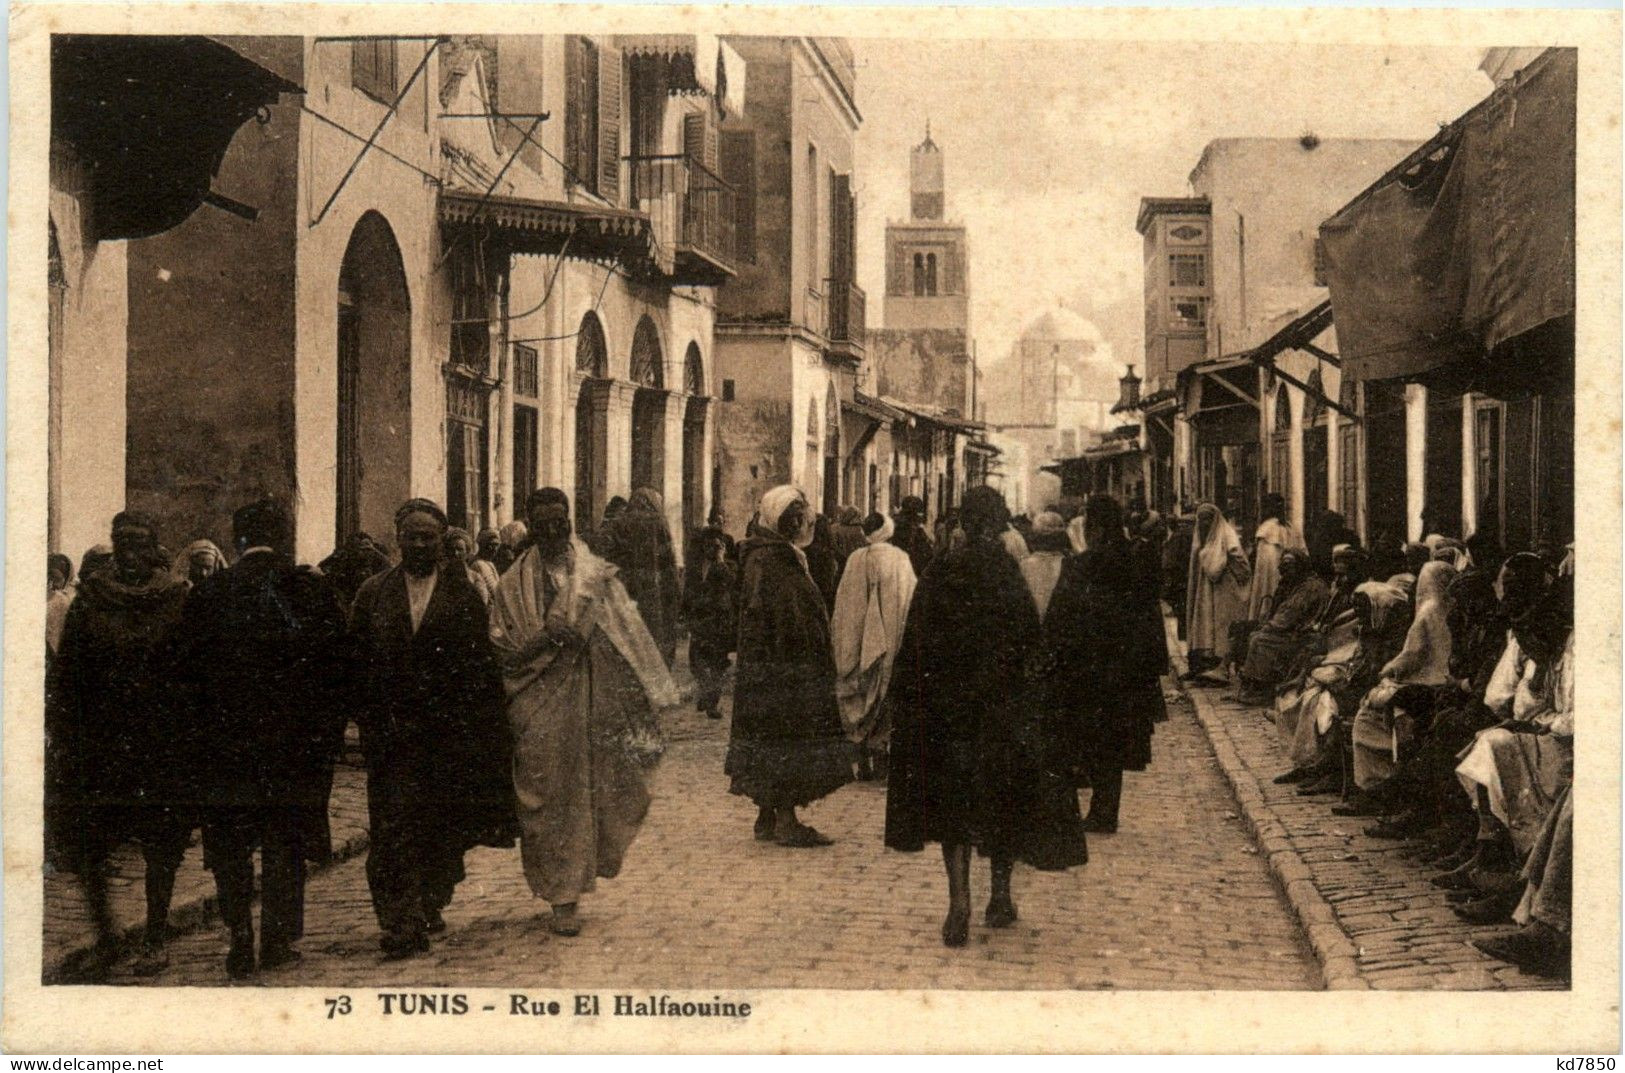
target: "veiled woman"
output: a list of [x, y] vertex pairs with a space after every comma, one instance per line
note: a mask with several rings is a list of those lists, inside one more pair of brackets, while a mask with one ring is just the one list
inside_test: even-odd
[[1235, 530], [1216, 505], [1204, 502], [1198, 508], [1189, 561], [1186, 603], [1188, 618], [1187, 637], [1189, 670], [1186, 679], [1197, 678], [1209, 669], [1223, 664], [1229, 655], [1231, 625], [1245, 617], [1247, 592], [1245, 586], [1250, 577], [1250, 568]]
[[809, 572], [804, 550], [813, 536], [813, 513], [801, 489], [783, 484], [764, 494], [747, 539], [740, 545], [739, 635], [734, 709], [724, 772], [731, 777], [731, 792], [751, 799], [758, 807], [755, 838], [797, 848], [823, 847], [832, 841], [797, 817], [796, 809], [826, 796], [853, 780], [853, 751], [839, 715], [830, 627], [824, 600]]
[[940, 842], [948, 881], [949, 909], [941, 931], [945, 945], [960, 946], [967, 942], [970, 910], [969, 867], [973, 848], [992, 860], [992, 894], [983, 919], [988, 927], [1008, 927], [1018, 918], [1010, 887], [1015, 860], [1049, 871], [1087, 862], [1085, 837], [1073, 786], [1046, 762], [1054, 755], [1049, 713], [1035, 698], [1043, 694], [1034, 686], [1054, 673], [1057, 661], [1046, 646], [1036, 609], [1019, 567], [1002, 545], [1009, 514], [1000, 494], [984, 486], [967, 491], [961, 512], [966, 545], [945, 553], [925, 571], [917, 586], [889, 693], [894, 722], [885, 829], [886, 846], [908, 852], [921, 851], [927, 842]]
[[633, 600], [668, 667], [674, 663], [677, 640], [681, 594], [676, 571], [677, 561], [660, 494], [652, 488], [640, 488], [634, 492], [625, 510], [612, 518], [606, 509], [606, 520], [592, 549], [619, 569], [619, 578]]

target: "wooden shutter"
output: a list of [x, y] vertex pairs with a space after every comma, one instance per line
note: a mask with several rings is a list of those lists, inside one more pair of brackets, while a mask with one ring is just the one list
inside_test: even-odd
[[843, 283], [850, 282], [852, 278], [852, 252], [850, 248], [852, 233], [850, 214], [852, 203], [850, 191], [850, 176], [835, 173], [832, 168], [829, 175], [831, 212], [830, 225], [830, 255], [829, 274], [831, 279]]
[[735, 199], [735, 222], [738, 257], [742, 262], [755, 264], [756, 258], [756, 181], [755, 160], [756, 142], [754, 130], [722, 131], [720, 142], [720, 177], [733, 188]]
[[701, 113], [690, 112], [683, 116], [683, 154], [688, 159], [704, 163], [704, 138], [705, 116]]
[[[582, 37], [569, 36], [565, 44], [565, 82], [566, 94], [565, 117], [565, 141], [564, 160], [567, 171], [579, 171], [582, 112], [585, 103], [581, 91], [584, 44]], [[568, 174], [564, 177], [566, 186], [580, 180]]]
[[611, 202], [619, 202], [621, 157], [620, 132], [621, 128], [623, 67], [621, 50], [610, 46], [600, 46], [598, 52], [598, 194]]
[[848, 233], [846, 243], [846, 252], [850, 271], [848, 278], [850, 282], [856, 282], [856, 269], [858, 254], [856, 243], [856, 224], [857, 214], [855, 193], [850, 193], [851, 181], [851, 175], [843, 176], [848, 192], [846, 211], [846, 220], [848, 228]]

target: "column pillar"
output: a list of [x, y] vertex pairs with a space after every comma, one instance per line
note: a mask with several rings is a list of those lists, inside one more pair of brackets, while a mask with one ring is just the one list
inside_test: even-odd
[[655, 421], [657, 442], [654, 446], [652, 471], [663, 502], [668, 529], [677, 545], [679, 557], [687, 525], [682, 515], [683, 442], [685, 397], [670, 391], [662, 391], [652, 405]]
[[1463, 538], [1473, 534], [1477, 528], [1477, 507], [1479, 503], [1479, 492], [1477, 486], [1477, 456], [1475, 440], [1476, 428], [1476, 395], [1470, 392], [1462, 395], [1461, 464], [1461, 520], [1460, 533]]
[[[630, 435], [633, 386], [624, 382], [606, 379], [589, 378], [583, 381], [581, 391], [586, 395], [592, 424], [584, 444], [577, 436], [577, 443], [588, 450], [592, 479], [590, 502], [576, 503], [576, 517], [594, 528], [601, 519], [606, 504], [613, 495], [630, 496]], [[583, 415], [578, 408], [577, 421]]]
[[1304, 419], [1307, 402], [1305, 395], [1283, 383], [1280, 390], [1286, 390], [1291, 418], [1288, 446], [1288, 472], [1285, 484], [1287, 491], [1286, 497], [1291, 520], [1300, 534], [1306, 533], [1309, 519], [1305, 507], [1306, 484], [1304, 443], [1306, 434]]
[[1422, 516], [1426, 500], [1427, 415], [1428, 389], [1421, 384], [1406, 384], [1405, 389], [1406, 464], [1406, 540], [1419, 541], [1422, 536]]

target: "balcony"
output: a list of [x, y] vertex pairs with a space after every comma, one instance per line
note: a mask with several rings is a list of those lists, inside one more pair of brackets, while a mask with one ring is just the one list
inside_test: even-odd
[[684, 155], [628, 157], [631, 196], [635, 205], [650, 218], [661, 269], [677, 284], [708, 286], [722, 285], [737, 274], [736, 197], [734, 189], [698, 161]]
[[832, 356], [856, 362], [861, 360], [865, 352], [866, 318], [866, 294], [855, 282], [844, 280], [826, 279], [825, 335], [829, 342]]

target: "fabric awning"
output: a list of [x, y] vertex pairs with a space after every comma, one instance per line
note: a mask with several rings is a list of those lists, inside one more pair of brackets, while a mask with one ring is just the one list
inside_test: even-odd
[[[1344, 372], [1358, 380], [1429, 377], [1449, 366], [1477, 366], [1480, 375], [1493, 377], [1509, 342], [1574, 314], [1577, 50], [1550, 49], [1320, 226]], [[1538, 348], [1554, 366], [1562, 357], [1560, 348]]]
[[627, 55], [657, 58], [665, 62], [668, 85], [675, 92], [703, 92], [714, 97], [727, 115], [743, 115], [746, 72], [744, 61], [734, 49], [712, 34], [646, 34], [617, 36], [616, 43]]

